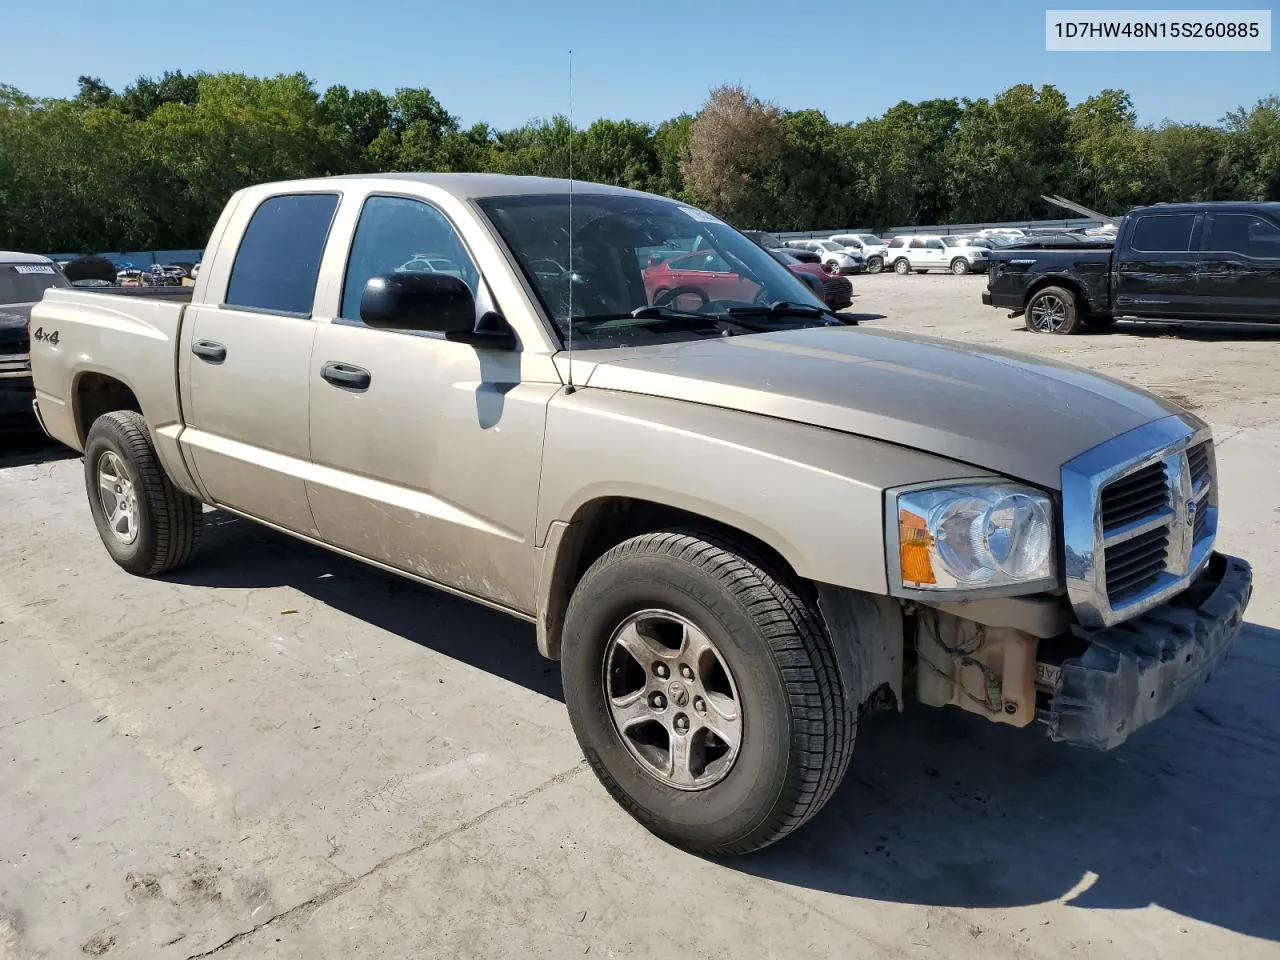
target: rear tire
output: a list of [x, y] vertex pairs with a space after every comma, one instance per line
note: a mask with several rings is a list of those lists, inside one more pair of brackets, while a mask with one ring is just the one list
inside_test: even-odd
[[909, 262], [906, 258], [901, 258], [894, 262], [894, 269], [895, 273], [901, 276], [908, 275], [911, 271], [911, 267]]
[[203, 505], [178, 489], [168, 477], [158, 459], [144, 417], [135, 411], [116, 411], [102, 415], [94, 422], [87, 436], [84, 455], [85, 480], [91, 513], [103, 543], [115, 563], [134, 575], [151, 576], [172, 570], [188, 562], [198, 549], [202, 525]]
[[[593, 564], [576, 587], [566, 613], [562, 652], [562, 681], [571, 722], [586, 759], [608, 792], [643, 826], [666, 841], [693, 852], [716, 855], [742, 854], [770, 845], [802, 825], [822, 808], [842, 779], [853, 749], [857, 720], [818, 611], [785, 576], [741, 544], [719, 533], [676, 529], [641, 535], [614, 547]], [[722, 740], [704, 723], [730, 730]]]
[[1083, 326], [1074, 293], [1062, 287], [1050, 286], [1037, 291], [1027, 302], [1025, 310], [1025, 326], [1030, 332], [1058, 335], [1071, 335], [1079, 332]]

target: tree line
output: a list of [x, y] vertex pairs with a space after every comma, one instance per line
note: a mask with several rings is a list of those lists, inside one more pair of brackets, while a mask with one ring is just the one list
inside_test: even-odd
[[55, 252], [190, 248], [202, 245], [228, 196], [241, 187], [261, 181], [375, 171], [475, 171], [566, 176], [572, 154], [574, 176], [678, 197], [710, 210], [739, 227], [792, 230], [1052, 218], [1059, 214], [1040, 199], [1046, 193], [1062, 194], [1103, 212], [1119, 213], [1136, 204], [1175, 200], [1280, 199], [1280, 96], [1233, 110], [1216, 125], [1165, 122], [1142, 126], [1127, 93], [1111, 88], [1074, 105], [1053, 86], [1016, 85], [987, 100], [946, 98], [898, 104], [874, 119], [837, 124], [817, 109], [786, 111], [733, 84], [712, 90], [700, 110], [655, 124], [603, 118], [575, 131], [562, 115], [501, 131], [481, 122], [467, 127], [427, 89], [351, 90], [338, 84], [321, 92], [303, 73], [270, 77], [173, 71], [137, 80], [119, 92], [86, 75], [75, 98], [40, 99], [0, 84], [0, 248]]

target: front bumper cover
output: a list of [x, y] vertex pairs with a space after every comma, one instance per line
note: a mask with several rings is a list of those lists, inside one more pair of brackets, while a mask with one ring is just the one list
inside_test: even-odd
[[1214, 553], [1203, 574], [1182, 594], [1141, 616], [1089, 634], [1090, 647], [1080, 656], [1063, 663], [1046, 713], [1050, 739], [1109, 751], [1192, 695], [1223, 663], [1238, 634], [1252, 591], [1252, 568], [1245, 560]]

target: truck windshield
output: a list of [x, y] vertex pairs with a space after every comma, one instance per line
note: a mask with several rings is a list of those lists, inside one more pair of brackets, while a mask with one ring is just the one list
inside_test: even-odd
[[[572, 325], [575, 338], [605, 341], [591, 345], [608, 346], [677, 331], [683, 338], [717, 333], [716, 323], [688, 323], [688, 313], [707, 317], [708, 321], [728, 317], [735, 308], [761, 308], [780, 303], [803, 307], [791, 313], [764, 313], [772, 324], [791, 326], [834, 322], [810, 288], [757, 244], [711, 215], [677, 202], [654, 197], [581, 193], [574, 198], [571, 241], [568, 193], [478, 199], [477, 203], [505, 241], [562, 338]], [[675, 312], [687, 315], [678, 323]]]
[[44, 290], [53, 287], [69, 287], [70, 283], [56, 267], [50, 264], [22, 264], [0, 263], [0, 304], [13, 304], [38, 302], [42, 298]]

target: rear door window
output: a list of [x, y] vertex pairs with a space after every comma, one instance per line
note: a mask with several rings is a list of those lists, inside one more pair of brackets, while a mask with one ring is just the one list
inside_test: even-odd
[[309, 317], [312, 312], [321, 258], [339, 198], [338, 194], [297, 194], [271, 197], [263, 201], [255, 211], [241, 240], [232, 269], [225, 300], [225, 305], [244, 309]]
[[1191, 240], [1195, 222], [1195, 214], [1154, 215], [1149, 214], [1140, 217], [1135, 225], [1130, 245], [1134, 250], [1144, 252], [1188, 252], [1191, 248]]

